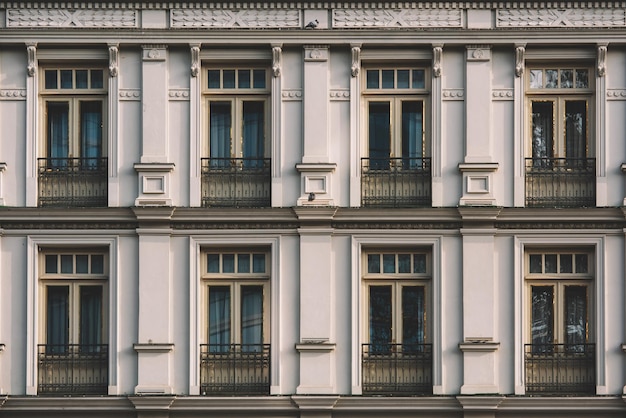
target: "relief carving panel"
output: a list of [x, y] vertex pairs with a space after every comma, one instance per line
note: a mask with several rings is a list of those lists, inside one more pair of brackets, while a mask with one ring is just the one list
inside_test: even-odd
[[137, 27], [137, 12], [134, 10], [99, 10], [83, 9], [79, 10], [39, 9], [8, 9], [6, 18], [7, 22], [7, 27], [115, 27]]
[[626, 9], [607, 9], [521, 9], [497, 10], [496, 19], [496, 23], [497, 27], [621, 27], [626, 26]]
[[377, 9], [362, 10], [356, 9], [335, 9], [332, 13], [332, 26], [338, 28], [360, 28], [377, 27], [417, 28], [436, 27], [462, 27], [462, 16], [460, 10], [431, 9], [407, 9], [399, 10]]
[[238, 11], [230, 10], [210, 10], [188, 9], [175, 9], [171, 11], [171, 28], [190, 28], [194, 27], [217, 28], [288, 28], [301, 27], [300, 14], [298, 10], [242, 10]]

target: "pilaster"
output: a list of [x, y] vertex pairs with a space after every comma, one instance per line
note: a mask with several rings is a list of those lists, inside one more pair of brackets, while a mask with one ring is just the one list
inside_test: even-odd
[[139, 240], [138, 281], [138, 295], [151, 295], [138, 299], [138, 339], [134, 347], [138, 357], [137, 385], [135, 389], [135, 394], [148, 395], [164, 395], [173, 393], [173, 353], [174, 345], [171, 341], [172, 337], [172, 273], [170, 239], [171, 233], [170, 222], [174, 209], [170, 208], [133, 208], [134, 212], [139, 222], [137, 232]]
[[296, 214], [302, 226], [298, 231], [300, 236], [300, 342], [296, 346], [300, 356], [300, 373], [299, 384], [296, 390], [296, 394], [333, 394], [337, 392], [336, 381], [335, 328], [334, 263], [332, 255], [332, 230], [330, 223], [337, 209], [331, 208], [295, 208]]

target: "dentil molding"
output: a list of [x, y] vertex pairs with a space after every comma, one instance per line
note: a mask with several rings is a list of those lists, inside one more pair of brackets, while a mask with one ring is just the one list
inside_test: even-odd
[[59, 27], [118, 28], [132, 28], [138, 26], [137, 10], [126, 10], [108, 9], [104, 10], [86, 9], [73, 10], [65, 9], [7, 9], [6, 16], [7, 27], [13, 28], [18, 27]]
[[462, 14], [461, 10], [456, 9], [402, 9], [398, 10], [380, 9], [354, 9], [334, 9], [332, 12], [332, 26], [338, 28], [379, 28], [383, 27], [410, 28], [415, 28], [462, 27]]
[[616, 8], [605, 8], [601, 9], [597, 8], [561, 8], [557, 9], [499, 9], [496, 13], [496, 27], [621, 27], [626, 26], [626, 9]]
[[190, 9], [172, 9], [170, 16], [170, 24], [172, 28], [285, 28], [297, 28], [301, 27], [300, 12], [296, 9], [274, 10], [212, 10]]

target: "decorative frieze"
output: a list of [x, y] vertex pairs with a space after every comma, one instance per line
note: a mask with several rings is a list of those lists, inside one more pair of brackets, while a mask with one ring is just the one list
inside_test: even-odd
[[607, 90], [607, 100], [626, 100], [626, 89], [609, 89], [611, 90]]
[[354, 9], [336, 9], [332, 11], [332, 26], [336, 28], [441, 28], [462, 27], [462, 11], [457, 9], [403, 9], [399, 10], [379, 9]]
[[333, 101], [349, 101], [350, 97], [350, 93], [349, 89], [334, 89], [330, 91], [330, 100]]
[[302, 101], [302, 90], [300, 89], [284, 89], [282, 92], [282, 97], [283, 101]]
[[119, 92], [119, 99], [122, 101], [140, 101], [141, 97], [141, 93], [140, 89], [120, 89]]
[[275, 10], [211, 10], [189, 9], [173, 9], [171, 12], [170, 24], [172, 28], [300, 28], [302, 25], [299, 11], [295, 9]]
[[464, 90], [462, 89], [444, 89], [442, 93], [442, 96], [443, 100], [450, 101], [460, 101], [464, 100]]
[[26, 100], [26, 89], [3, 89], [1, 90], [0, 91], [0, 100], [12, 101], [19, 100]]
[[105, 10], [83, 9], [74, 10], [62, 9], [7, 9], [6, 16], [7, 27], [11, 28], [20, 27], [58, 27], [62, 28], [67, 27], [110, 28], [130, 28], [137, 27], [137, 11], [133, 10], [125, 10], [111, 9]]
[[592, 8], [588, 9], [580, 8], [565, 8], [561, 9], [501, 9], [496, 11], [496, 27], [621, 27], [626, 26], [626, 9], [616, 8], [606, 8], [600, 9]]
[[174, 101], [188, 101], [189, 99], [189, 89], [170, 89], [168, 93], [169, 99], [169, 100]]
[[514, 93], [513, 89], [496, 89], [492, 90], [492, 96], [493, 100], [505, 101], [514, 99]]

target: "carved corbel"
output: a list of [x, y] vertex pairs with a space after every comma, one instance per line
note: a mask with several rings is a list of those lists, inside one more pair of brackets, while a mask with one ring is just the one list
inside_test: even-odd
[[195, 45], [191, 45], [190, 47], [191, 59], [191, 65], [190, 69], [192, 78], [193, 77], [197, 77], [199, 73], [200, 69], [200, 46], [201, 45], [197, 44]]
[[28, 75], [31, 77], [35, 76], [35, 75], [37, 71], [37, 65], [36, 52], [37, 44], [35, 43], [30, 43], [32, 44], [27, 44], [27, 57], [28, 61], [27, 68]]
[[515, 66], [515, 71], [516, 77], [520, 77], [523, 75], [525, 67], [525, 45], [516, 45], [515, 52], [516, 61]]
[[109, 44], [108, 48], [109, 54], [109, 73], [111, 77], [117, 77], [119, 69], [119, 62], [118, 58], [119, 52], [119, 44]]
[[606, 72], [606, 63], [607, 49], [607, 45], [598, 45], [597, 50], [597, 66], [598, 76], [603, 77], [605, 76]]
[[434, 46], [433, 47], [433, 75], [436, 77], [441, 77], [442, 73], [442, 56], [443, 46], [441, 45], [436, 45]]
[[359, 45], [353, 45], [351, 48], [352, 60], [351, 69], [351, 73], [352, 77], [357, 77], [360, 71], [361, 63], [360, 52], [361, 54], [361, 46]]
[[272, 71], [274, 77], [280, 77], [281, 73], [282, 65], [282, 45], [272, 45]]

